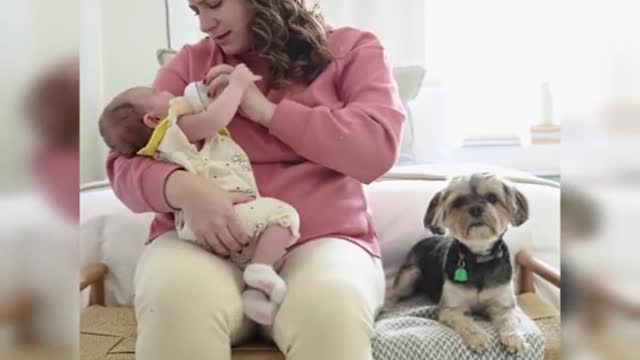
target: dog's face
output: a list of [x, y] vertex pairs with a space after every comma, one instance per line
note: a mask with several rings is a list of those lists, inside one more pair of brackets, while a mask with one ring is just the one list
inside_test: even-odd
[[447, 187], [435, 195], [428, 207], [424, 220], [424, 225], [434, 233], [443, 234], [445, 228], [449, 230], [449, 234], [470, 248], [481, 251], [490, 247], [506, 230], [509, 224], [519, 226], [528, 219], [528, 205], [524, 196], [511, 185], [492, 174], [486, 173], [479, 173], [466, 176], [459, 176], [451, 179]]

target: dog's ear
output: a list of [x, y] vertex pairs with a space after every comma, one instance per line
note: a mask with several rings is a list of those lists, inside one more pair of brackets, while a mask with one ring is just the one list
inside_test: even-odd
[[508, 209], [511, 214], [511, 224], [514, 226], [518, 226], [522, 224], [528, 220], [529, 216], [529, 208], [527, 200], [523, 194], [519, 190], [512, 186], [504, 185], [504, 189], [506, 196], [506, 201]]
[[441, 235], [445, 233], [442, 204], [443, 200], [445, 196], [445, 189], [435, 194], [435, 195], [431, 200], [424, 218], [424, 224], [425, 228], [429, 229], [432, 233]]

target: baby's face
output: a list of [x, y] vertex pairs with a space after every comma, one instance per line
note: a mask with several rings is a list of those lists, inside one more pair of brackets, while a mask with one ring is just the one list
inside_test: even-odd
[[139, 87], [130, 90], [127, 95], [132, 103], [141, 108], [145, 114], [149, 114], [162, 119], [168, 115], [169, 105], [169, 101], [175, 96], [166, 91], [158, 91], [154, 89], [146, 87]]

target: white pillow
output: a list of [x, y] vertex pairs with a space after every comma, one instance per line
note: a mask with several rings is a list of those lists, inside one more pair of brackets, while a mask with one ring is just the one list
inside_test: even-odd
[[373, 221], [381, 251], [387, 285], [392, 281], [400, 267], [404, 262], [407, 252], [417, 242], [432, 234], [423, 226], [423, 219], [429, 202], [433, 195], [444, 187], [445, 181], [431, 181], [392, 180], [388, 181], [376, 181], [365, 187], [369, 206], [372, 210]]
[[426, 73], [425, 69], [419, 66], [406, 66], [404, 67], [397, 67], [393, 68], [393, 76], [398, 86], [399, 94], [407, 116], [401, 140], [400, 154], [397, 162], [399, 165], [412, 164], [416, 164], [416, 157], [413, 145], [415, 136], [414, 129], [414, 121], [410, 102], [418, 96]]
[[175, 56], [177, 52], [176, 50], [168, 49], [157, 49], [156, 54], [157, 60], [160, 66], [164, 66], [166, 64]]

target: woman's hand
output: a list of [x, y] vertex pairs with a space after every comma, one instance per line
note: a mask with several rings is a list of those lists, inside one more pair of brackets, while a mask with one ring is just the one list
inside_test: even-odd
[[205, 178], [183, 171], [178, 170], [172, 173], [167, 180], [165, 187], [165, 192], [168, 201], [171, 206], [182, 210], [199, 244], [216, 254], [224, 257], [229, 256], [232, 252], [239, 253], [249, 242], [249, 237], [234, 209], [233, 205], [254, 200], [250, 195], [239, 193], [232, 193], [225, 191], [216, 184]]
[[[246, 118], [267, 127], [269, 127], [275, 111], [276, 105], [264, 96], [255, 84], [250, 84], [245, 92], [240, 108], [240, 114]], [[213, 98], [222, 91], [229, 83], [230, 79], [230, 75], [234, 70], [233, 66], [225, 64], [221, 64], [211, 68], [207, 74], [204, 82], [208, 87], [209, 91], [208, 95]]]
[[243, 64], [238, 64], [234, 69], [228, 77], [230, 84], [237, 84], [240, 88], [244, 90], [249, 86], [262, 79], [262, 77], [254, 74], [249, 70], [247, 66]]
[[248, 87], [243, 98], [243, 100], [240, 106], [240, 112], [245, 118], [262, 125], [266, 127], [270, 126], [276, 107], [276, 105], [266, 98], [254, 83], [248, 86]]
[[234, 67], [230, 65], [226, 64], [221, 64], [213, 67], [208, 71], [206, 75], [204, 80], [204, 84], [208, 87], [208, 96], [211, 98], [216, 97], [229, 83], [229, 78], [230, 74], [234, 71]]

